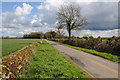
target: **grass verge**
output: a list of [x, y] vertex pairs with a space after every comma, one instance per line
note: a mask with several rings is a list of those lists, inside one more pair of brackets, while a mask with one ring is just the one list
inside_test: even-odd
[[[114, 62], [120, 62], [120, 56], [113, 55], [109, 53], [101, 52], [99, 52], [94, 50], [83, 48], [72, 46], [67, 44], [59, 43], [61, 42], [56, 42], [57, 43], [65, 46], [79, 50], [89, 53], [90, 53], [94, 55], [99, 56], [103, 58], [107, 59]], [[56, 41], [52, 41], [54, 42]]]
[[88, 75], [81, 70], [80, 69], [79, 67], [78, 67], [70, 61], [67, 57], [62, 54], [52, 46], [46, 42], [44, 40], [43, 43], [39, 45], [36, 52], [32, 57], [32, 59], [30, 67], [28, 65], [28, 69], [26, 72], [24, 69], [24, 74], [22, 74], [18, 77], [21, 78], [88, 78]]

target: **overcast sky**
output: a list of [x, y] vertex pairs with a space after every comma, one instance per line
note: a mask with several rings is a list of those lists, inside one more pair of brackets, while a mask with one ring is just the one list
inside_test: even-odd
[[[0, 17], [2, 26], [0, 28], [0, 33], [2, 33], [2, 36], [13, 36], [11, 37], [17, 36], [21, 36], [24, 34], [25, 34], [38, 31], [40, 32], [44, 32], [44, 33], [51, 30], [57, 30], [54, 28], [58, 25], [55, 24], [57, 23], [56, 14], [60, 6], [63, 4], [69, 3], [77, 5], [81, 7], [81, 12], [82, 16], [86, 17], [88, 22], [88, 25], [85, 26], [84, 30], [80, 31], [73, 31], [73, 35], [78, 36], [93, 35], [91, 36], [98, 37], [98, 36], [105, 37], [118, 36], [118, 4], [117, 0], [114, 3], [112, 0], [108, 0], [112, 2], [109, 2], [106, 0], [100, 2], [97, 0], [85, 0], [83, 3], [81, 0], [77, 0], [66, 2], [65, 2], [62, 0], [44, 0], [46, 1], [38, 2], [3, 2], [2, 5], [2, 13], [2, 17]], [[64, 32], [67, 36], [67, 32], [65, 29]]]

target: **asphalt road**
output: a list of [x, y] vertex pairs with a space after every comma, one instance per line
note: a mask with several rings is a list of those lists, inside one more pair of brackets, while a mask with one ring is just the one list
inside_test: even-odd
[[115, 63], [100, 57], [96, 56], [93, 55], [85, 52], [73, 49], [59, 44], [49, 41], [46, 41], [57, 49], [62, 53], [65, 55], [69, 58], [81, 68], [91, 76], [91, 77], [96, 78], [118, 78], [118, 63]]

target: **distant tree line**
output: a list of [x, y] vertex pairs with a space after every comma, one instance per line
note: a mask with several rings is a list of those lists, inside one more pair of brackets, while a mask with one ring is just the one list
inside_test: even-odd
[[22, 39], [24, 37], [17, 37], [19, 36], [15, 37], [11, 37], [7, 36], [6, 37], [2, 36], [1, 38], [0, 36], [0, 39]]
[[[7, 36], [5, 37], [3, 36], [0, 38], [5, 39], [52, 39], [50, 40], [55, 39], [66, 39], [66, 40], [70, 37], [68, 36], [63, 34], [63, 31], [61, 34], [60, 30], [56, 31], [49, 31], [45, 33], [39, 32], [33, 32], [28, 34], [24, 34], [23, 37], [18, 37], [20, 36], [15, 37], [11, 37]], [[78, 37], [74, 36], [71, 36], [71, 40], [80, 39], [87, 39], [85, 40], [92, 39], [96, 39], [92, 36], [86, 36], [80, 37], [76, 36]], [[103, 39], [116, 39], [120, 38], [120, 37], [112, 36], [114, 37], [104, 38], [99, 36], [96, 38]]]
[[57, 32], [53, 31], [50, 31], [45, 33], [39, 32], [33, 32], [29, 34], [24, 34], [23, 37], [25, 39], [44, 39], [42, 38], [47, 39], [54, 39], [58, 38], [59, 39], [63, 38], [67, 38], [67, 36], [65, 36]]
[[36, 39], [42, 39], [44, 34], [41, 32], [33, 32], [29, 34], [25, 34], [24, 33], [23, 38], [31, 39], [29, 38]]

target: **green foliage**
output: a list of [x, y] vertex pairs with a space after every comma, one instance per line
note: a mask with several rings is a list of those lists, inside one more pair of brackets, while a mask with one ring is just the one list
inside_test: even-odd
[[88, 78], [88, 75], [87, 75], [74, 64], [67, 58], [61, 54], [53, 47], [49, 44], [45, 42], [44, 42], [39, 46], [38, 46], [36, 54], [34, 54], [34, 56], [32, 58], [32, 63], [29, 67], [28, 65], [28, 69], [25, 73], [25, 70], [23, 75], [22, 73], [19, 77], [20, 78]]
[[53, 39], [57, 37], [58, 34], [54, 31], [49, 31], [51, 32], [47, 32], [44, 34], [44, 38], [49, 39], [47, 38], [52, 39]]
[[104, 58], [115, 62], [120, 62], [120, 56], [113, 55], [108, 53], [100, 52], [94, 50], [82, 48], [69, 45], [57, 42], [58, 43], [63, 45], [69, 47], [79, 50], [93, 54]]
[[25, 38], [29, 38], [40, 39], [41, 37], [41, 40], [44, 36], [45, 35], [41, 32], [33, 32], [29, 34], [26, 34], [22, 37]]
[[14, 52], [28, 45], [33, 43], [34, 42], [38, 41], [38, 39], [2, 39], [2, 56], [5, 56], [11, 53], [12, 52]]

